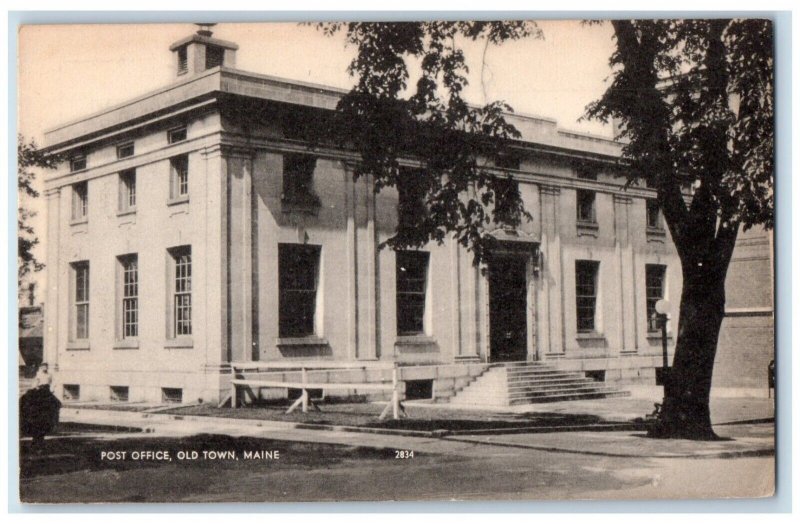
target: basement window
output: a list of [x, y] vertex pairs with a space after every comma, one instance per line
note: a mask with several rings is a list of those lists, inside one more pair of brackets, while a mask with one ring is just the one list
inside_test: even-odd
[[183, 390], [180, 388], [162, 388], [162, 402], [167, 403], [182, 403], [182, 394]]
[[128, 402], [129, 398], [129, 386], [110, 386], [110, 400], [113, 402]]
[[[287, 388], [287, 398], [290, 400], [296, 400], [300, 398], [302, 394], [302, 389], [296, 388]], [[315, 400], [323, 400], [323, 389], [315, 388], [317, 389], [308, 389], [308, 394], [310, 399]]]
[[433, 379], [428, 380], [414, 380], [406, 381], [406, 391], [405, 396], [406, 400], [414, 400], [433, 399]]
[[590, 378], [596, 382], [605, 382], [605, 370], [590, 370], [585, 372], [585, 377]]
[[73, 384], [63, 384], [63, 399], [66, 401], [76, 401], [80, 399], [80, 386]]

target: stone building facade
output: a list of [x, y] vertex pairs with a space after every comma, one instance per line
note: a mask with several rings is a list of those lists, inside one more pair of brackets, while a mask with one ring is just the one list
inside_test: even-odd
[[48, 131], [47, 148], [69, 159], [46, 180], [48, 223], [45, 358], [56, 369], [56, 386], [66, 399], [149, 401], [216, 401], [227, 386], [231, 362], [300, 360], [391, 361], [419, 367], [418, 376], [436, 379], [437, 366], [492, 362], [545, 360], [609, 381], [654, 383], [655, 369], [661, 365], [661, 338], [649, 318], [657, 298], [679, 302], [681, 277], [679, 260], [653, 200], [656, 192], [642, 187], [623, 188], [618, 142], [559, 129], [554, 120], [516, 115], [509, 117], [524, 136], [514, 147], [519, 157], [497, 169], [519, 180], [524, 202], [533, 219], [516, 230], [495, 229], [498, 248], [486, 273], [473, 266], [471, 255], [451, 241], [402, 254], [378, 246], [394, 232], [398, 218], [398, 195], [391, 187], [375, 195], [369, 178], [352, 179], [356, 156], [344, 146], [310, 146], [297, 131], [297, 122], [313, 122], [333, 110], [343, 91], [234, 69], [237, 45], [199, 33], [172, 45], [177, 79], [165, 88]]

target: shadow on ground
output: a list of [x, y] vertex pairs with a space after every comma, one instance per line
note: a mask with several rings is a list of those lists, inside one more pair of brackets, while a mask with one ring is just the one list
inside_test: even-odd
[[613, 426], [609, 421], [600, 416], [588, 414], [538, 412], [532, 413], [503, 413], [480, 411], [441, 409], [433, 407], [406, 407], [405, 416], [395, 420], [390, 418], [380, 421], [378, 416], [384, 408], [384, 404], [360, 403], [319, 403], [319, 410], [310, 408], [308, 414], [297, 411], [286, 414], [287, 403], [270, 402], [236, 409], [203, 405], [199, 406], [177, 407], [162, 413], [190, 416], [206, 416], [276, 421], [325, 426], [353, 426], [368, 429], [386, 429], [427, 432], [467, 432], [490, 431], [494, 432], [531, 430], [548, 431], [565, 431], [577, 428], [602, 430], [611, 427], [624, 430], [643, 429], [643, 424], [613, 422]]
[[[245, 468], [249, 470], [258, 465], [294, 469], [306, 467], [332, 466], [348, 459], [380, 459], [393, 458], [394, 451], [362, 447], [281, 441], [259, 438], [204, 434], [185, 437], [155, 437], [142, 434], [133, 435], [128, 432], [109, 432], [108, 428], [73, 425], [65, 425], [54, 435], [47, 438], [42, 448], [34, 448], [30, 439], [20, 440], [20, 480], [43, 476], [77, 472], [95, 472], [103, 470], [125, 471], [156, 466], [178, 465], [189, 468]], [[264, 451], [277, 452], [278, 459], [246, 459], [245, 452]], [[179, 452], [196, 458], [179, 459]], [[204, 452], [219, 453], [216, 457], [204, 456]], [[117, 454], [117, 458], [110, 459], [116, 452], [125, 452], [125, 456]], [[161, 456], [155, 456], [155, 452], [161, 452]]]

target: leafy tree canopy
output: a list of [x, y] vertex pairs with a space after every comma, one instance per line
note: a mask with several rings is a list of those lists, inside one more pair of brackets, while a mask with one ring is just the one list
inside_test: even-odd
[[[330, 23], [319, 25], [328, 35], [344, 32], [347, 43], [357, 47], [357, 54], [348, 68], [358, 83], [340, 102], [333, 124], [333, 136], [346, 137], [361, 155], [361, 162], [355, 166], [355, 176], [372, 176], [376, 192], [385, 187], [396, 187], [401, 195], [414, 195], [424, 202], [424, 212], [405, 213], [397, 232], [384, 244], [396, 249], [421, 246], [430, 241], [442, 242], [449, 234], [473, 252], [476, 263], [483, 259], [491, 239], [484, 234], [491, 223], [515, 226], [529, 216], [524, 209], [517, 185], [511, 178], [487, 167], [485, 160], [495, 160], [507, 154], [508, 141], [521, 135], [504, 117], [512, 109], [500, 100], [477, 108], [464, 101], [463, 93], [469, 71], [458, 39], [484, 40], [490, 45], [527, 37], [542, 37], [535, 23], [520, 21], [498, 22], [437, 22], [364, 23]], [[413, 87], [409, 86], [411, 65], [418, 65], [419, 77]]]
[[17, 175], [19, 204], [18, 209], [18, 285], [33, 272], [41, 270], [44, 266], [34, 255], [33, 250], [39, 242], [30, 220], [36, 216], [36, 212], [30, 209], [26, 205], [28, 201], [39, 197], [39, 193], [34, 187], [37, 168], [52, 169], [56, 167], [58, 160], [56, 156], [43, 153], [33, 140], [26, 141], [22, 135], [18, 135], [17, 155], [18, 169]]
[[[696, 240], [698, 232], [710, 239], [742, 225], [747, 228], [759, 223], [771, 229], [774, 215], [773, 180], [774, 161], [773, 60], [772, 23], [768, 20], [752, 19], [738, 20], [717, 19], [713, 20], [613, 20], [617, 49], [609, 60], [613, 70], [612, 83], [601, 99], [589, 106], [587, 116], [607, 121], [612, 118], [621, 123], [624, 154], [631, 164], [631, 178], [644, 178], [650, 186], [659, 190], [659, 198], [679, 250], [683, 244]], [[691, 183], [696, 189], [688, 206], [680, 196], [681, 184]]]

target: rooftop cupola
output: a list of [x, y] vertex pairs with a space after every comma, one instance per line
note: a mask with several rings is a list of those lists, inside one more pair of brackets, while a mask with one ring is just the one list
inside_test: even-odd
[[215, 24], [197, 24], [200, 28], [197, 32], [174, 43], [169, 47], [175, 58], [176, 73], [178, 77], [185, 75], [195, 75], [212, 68], [220, 66], [235, 68], [235, 56], [238, 46], [234, 43], [227, 41], [213, 38], [211, 29]]

